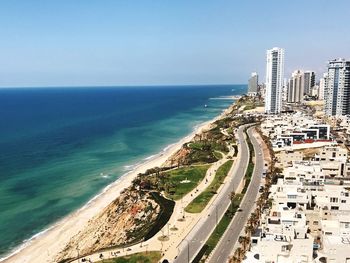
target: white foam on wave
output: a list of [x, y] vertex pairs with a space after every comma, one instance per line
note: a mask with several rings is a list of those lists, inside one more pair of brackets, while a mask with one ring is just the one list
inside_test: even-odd
[[170, 144], [163, 149], [162, 151], [165, 152], [171, 148], [171, 147], [175, 145], [175, 143], [171, 144]]
[[155, 158], [158, 154], [154, 154], [156, 155], [151, 155], [143, 159], [146, 160], [144, 161], [150, 160]]
[[210, 100], [234, 100], [236, 99], [232, 96], [218, 96], [220, 97], [214, 97], [208, 99]]

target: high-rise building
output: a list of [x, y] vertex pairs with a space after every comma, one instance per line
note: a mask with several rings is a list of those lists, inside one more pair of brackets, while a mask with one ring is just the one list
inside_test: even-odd
[[262, 96], [261, 97], [261, 98], [265, 98], [266, 91], [266, 87], [265, 83], [262, 83], [258, 85], [258, 95]]
[[283, 102], [287, 101], [288, 87], [288, 82], [286, 78], [285, 77], [283, 81], [282, 94], [282, 102]]
[[258, 90], [258, 74], [255, 72], [254, 71], [251, 75], [251, 76], [248, 82], [248, 95], [253, 96], [255, 96], [257, 94]]
[[304, 74], [304, 94], [311, 95], [312, 91], [312, 89], [315, 85], [315, 72], [311, 71], [305, 71]]
[[344, 59], [335, 60], [329, 61], [328, 66], [328, 75], [326, 79], [325, 90], [325, 101], [326, 99], [325, 108], [325, 113], [330, 116], [334, 116], [350, 115], [350, 61], [345, 61]]
[[292, 103], [296, 103], [301, 102], [303, 101], [304, 91], [304, 74], [301, 70], [297, 70], [292, 73], [292, 77], [289, 80], [288, 91], [288, 95], [287, 102]]
[[327, 79], [328, 73], [324, 73], [323, 76], [324, 77], [320, 79], [319, 87], [319, 91], [318, 98], [320, 100], [324, 100], [325, 98], [325, 92], [327, 83]]
[[266, 84], [265, 107], [265, 112], [271, 114], [276, 114], [281, 112], [282, 106], [282, 91], [283, 87], [284, 67], [284, 49], [275, 47], [275, 48], [268, 50], [266, 54], [267, 61], [266, 62]]
[[315, 84], [317, 85], [314, 85], [311, 92], [311, 97], [312, 95], [315, 99], [317, 97], [318, 99], [319, 95], [319, 85]]

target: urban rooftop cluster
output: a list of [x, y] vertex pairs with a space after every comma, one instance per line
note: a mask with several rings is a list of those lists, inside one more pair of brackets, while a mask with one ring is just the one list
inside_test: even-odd
[[350, 133], [350, 61], [343, 59], [335, 59], [328, 62], [327, 72], [317, 81], [315, 72], [296, 69], [287, 81], [284, 77], [284, 48], [274, 48], [267, 51], [266, 62], [266, 79], [264, 84], [258, 84], [258, 74], [254, 72], [248, 82], [248, 95], [264, 98], [266, 106], [258, 113], [263, 117], [260, 127], [262, 135], [269, 146], [271, 155], [271, 169], [262, 174], [262, 183], [267, 173], [273, 173], [273, 182], [268, 191], [269, 205], [263, 208], [257, 225], [249, 238], [249, 245], [244, 257], [233, 257], [230, 262], [317, 262], [350, 262], [350, 163], [349, 159]]

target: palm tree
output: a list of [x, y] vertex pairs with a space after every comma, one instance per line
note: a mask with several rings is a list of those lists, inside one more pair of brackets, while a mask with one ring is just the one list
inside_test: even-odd
[[230, 259], [229, 263], [239, 263], [240, 261], [240, 259], [238, 257], [234, 256], [233, 255]]
[[259, 210], [261, 214], [261, 212], [265, 202], [265, 199], [261, 198], [261, 195], [259, 199], [258, 198], [256, 205], [257, 203], [257, 207]]
[[231, 210], [233, 213], [233, 207], [234, 203], [235, 193], [233, 190], [230, 194], [231, 206]]
[[250, 242], [250, 238], [247, 236], [240, 236], [239, 238], [239, 242], [242, 246], [243, 247], [243, 251], [245, 252], [247, 248], [247, 246]]
[[240, 262], [242, 258], [243, 254], [243, 251], [241, 247], [238, 247], [235, 252], [235, 257], [236, 255], [239, 261]]
[[248, 234], [246, 235], [251, 236], [252, 232], [253, 234], [254, 228], [252, 225], [248, 224], [247, 226], [246, 224], [245, 230], [245, 234]]
[[249, 220], [251, 225], [254, 226], [255, 226], [255, 224], [257, 219], [257, 215], [254, 211], [253, 213], [251, 213]]
[[260, 207], [256, 207], [255, 212], [255, 213], [257, 217], [257, 221], [259, 221], [261, 213], [260, 209], [258, 208]]

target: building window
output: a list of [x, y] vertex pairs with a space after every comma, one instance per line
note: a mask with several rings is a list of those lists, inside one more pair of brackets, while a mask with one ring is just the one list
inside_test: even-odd
[[338, 198], [334, 197], [331, 197], [330, 200], [330, 202], [337, 203], [338, 202]]
[[288, 246], [289, 245], [283, 245], [281, 248], [281, 250], [282, 252], [289, 251]]

